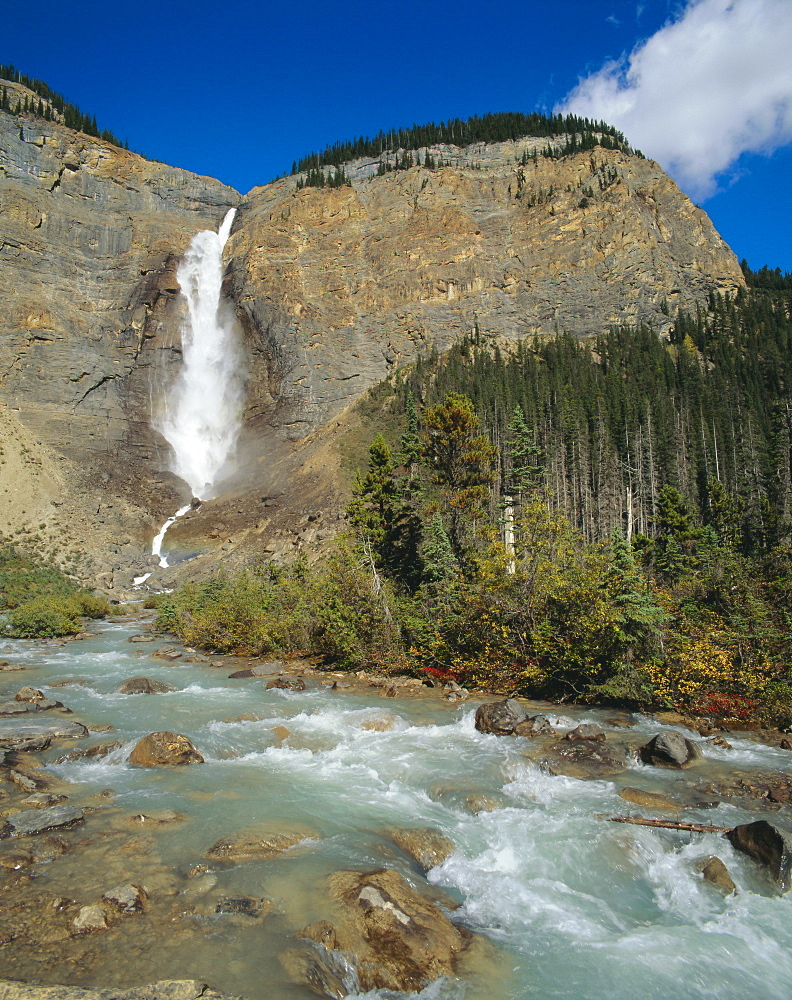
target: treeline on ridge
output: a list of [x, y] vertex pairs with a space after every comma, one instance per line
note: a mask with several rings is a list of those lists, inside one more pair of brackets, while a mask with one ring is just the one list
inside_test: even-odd
[[575, 151], [597, 145], [629, 151], [629, 146], [623, 134], [611, 125], [572, 115], [547, 116], [537, 113], [502, 112], [462, 119], [455, 118], [447, 121], [379, 132], [375, 137], [363, 137], [337, 142], [320, 151], [309, 153], [293, 163], [292, 174], [314, 170], [323, 166], [338, 166], [361, 157], [375, 157], [399, 151], [412, 151], [425, 147], [448, 145], [463, 147], [477, 142], [492, 143], [531, 137], [551, 138], [566, 135], [573, 137]]
[[379, 385], [366, 402], [366, 420], [386, 433], [376, 434], [356, 480], [348, 512], [350, 534], [323, 563], [280, 568], [264, 563], [247, 573], [195, 583], [161, 600], [159, 622], [194, 644], [261, 655], [311, 653], [346, 668], [405, 670], [446, 682], [563, 700], [571, 698], [646, 708], [670, 707], [713, 722], [786, 724], [792, 716], [792, 594], [790, 296], [756, 289], [727, 300], [713, 294], [708, 309], [678, 317], [668, 343], [646, 328], [619, 328], [587, 346], [564, 336], [521, 344], [507, 356], [478, 331], [443, 357], [430, 357]]
[[124, 143], [108, 130], [98, 130], [96, 116], [83, 113], [78, 106], [71, 103], [41, 80], [22, 74], [11, 64], [0, 64], [0, 78], [22, 85], [37, 95], [39, 99], [35, 101], [27, 98], [13, 100], [4, 86], [0, 91], [0, 109], [15, 114], [25, 113], [37, 116], [47, 121], [59, 122], [76, 131], [95, 137], [119, 147], [128, 149], [128, 143]]

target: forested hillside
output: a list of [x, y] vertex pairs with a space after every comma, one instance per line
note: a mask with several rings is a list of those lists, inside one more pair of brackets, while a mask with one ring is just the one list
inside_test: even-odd
[[552, 138], [569, 136], [568, 152], [574, 152], [600, 145], [604, 147], [629, 151], [629, 145], [621, 132], [604, 122], [571, 115], [546, 116], [538, 113], [503, 112], [422, 125], [413, 125], [407, 128], [381, 131], [374, 137], [363, 137], [337, 142], [320, 151], [308, 153], [293, 164], [292, 173], [314, 170], [324, 165], [337, 166], [362, 157], [376, 157], [388, 152], [409, 151], [440, 145], [464, 146], [479, 142], [488, 143], [502, 142], [530, 136]]
[[792, 713], [790, 446], [792, 432], [790, 295], [785, 285], [771, 290], [761, 271], [755, 288], [729, 301], [713, 297], [707, 310], [676, 320], [670, 344], [646, 329], [618, 329], [586, 345], [562, 335], [546, 342], [522, 343], [508, 356], [476, 334], [442, 357], [430, 357], [378, 387], [366, 403], [368, 418], [389, 431], [374, 437], [349, 508], [350, 535], [321, 567], [273, 568], [187, 587], [162, 603], [161, 622], [197, 644], [262, 653], [308, 650], [342, 666], [412, 670], [437, 679], [555, 698], [587, 699], [643, 707], [673, 707], [711, 722], [785, 724]]

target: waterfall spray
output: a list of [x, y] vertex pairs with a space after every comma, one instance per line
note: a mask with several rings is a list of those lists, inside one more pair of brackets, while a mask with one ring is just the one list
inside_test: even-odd
[[[176, 382], [165, 397], [163, 411], [155, 425], [172, 447], [172, 471], [188, 484], [194, 497], [207, 500], [233, 451], [240, 427], [244, 385], [241, 362], [240, 334], [233, 308], [222, 297], [222, 253], [233, 223], [235, 209], [230, 209], [217, 232], [206, 230], [195, 235], [177, 271], [177, 278], [187, 305], [187, 317], [182, 330], [183, 365]], [[167, 567], [167, 558], [160, 553], [167, 528], [190, 509], [189, 503], [168, 519], [154, 540], [151, 553], [160, 558], [160, 566]]]

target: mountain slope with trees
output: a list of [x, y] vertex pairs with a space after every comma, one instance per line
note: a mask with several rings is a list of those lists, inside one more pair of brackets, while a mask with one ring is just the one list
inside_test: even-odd
[[248, 574], [191, 586], [164, 601], [160, 620], [192, 642], [265, 654], [308, 650], [342, 666], [406, 669], [462, 684], [560, 699], [587, 699], [640, 707], [672, 707], [713, 722], [782, 724], [792, 712], [790, 601], [792, 594], [792, 523], [790, 519], [790, 299], [786, 290], [771, 291], [760, 286], [729, 301], [716, 296], [695, 316], [679, 315], [669, 343], [644, 328], [619, 328], [587, 345], [564, 337], [519, 344], [510, 355], [474, 337], [378, 387], [368, 415], [381, 414], [390, 439], [376, 435], [356, 480], [348, 512], [351, 534], [323, 566], [275, 570], [264, 566]]

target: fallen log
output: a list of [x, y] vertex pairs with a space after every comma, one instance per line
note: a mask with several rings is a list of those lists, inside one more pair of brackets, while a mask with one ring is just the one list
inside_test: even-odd
[[600, 813], [598, 818], [604, 818], [610, 821], [637, 825], [699, 833], [730, 833], [733, 828], [704, 824], [655, 819], [638, 816], [607, 816]]

